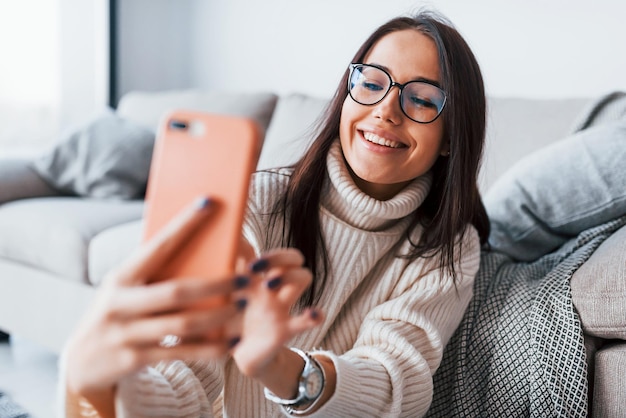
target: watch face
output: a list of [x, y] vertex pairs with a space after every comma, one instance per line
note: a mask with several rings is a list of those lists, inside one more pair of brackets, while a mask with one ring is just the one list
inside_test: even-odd
[[306, 398], [313, 399], [318, 397], [323, 388], [323, 378], [322, 374], [320, 370], [315, 369], [307, 376], [306, 383]]

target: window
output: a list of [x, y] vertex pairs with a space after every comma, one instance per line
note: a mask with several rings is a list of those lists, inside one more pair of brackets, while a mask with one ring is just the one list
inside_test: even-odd
[[61, 132], [83, 122], [108, 104], [109, 69], [109, 0], [20, 0], [16, 1], [0, 1], [0, 155], [30, 155], [50, 145], [58, 139]]
[[2, 63], [0, 67], [0, 154], [19, 154], [42, 146], [45, 142], [50, 140], [59, 129], [60, 105], [60, 95], [59, 0], [22, 0], [11, 2], [0, 2], [0, 55]]

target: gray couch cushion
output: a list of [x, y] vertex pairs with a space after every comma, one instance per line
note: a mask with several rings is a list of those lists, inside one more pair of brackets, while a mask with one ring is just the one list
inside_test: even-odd
[[[487, 142], [485, 161], [481, 170], [480, 180], [481, 190], [485, 192], [498, 177], [520, 158], [538, 149], [567, 135], [572, 129], [572, 121], [590, 101], [586, 99], [566, 99], [562, 100], [503, 98], [489, 98]], [[296, 93], [280, 96], [267, 133], [265, 143], [257, 168], [262, 169], [293, 164], [302, 153], [315, 131], [315, 123], [330, 100], [323, 98], [318, 98]], [[522, 113], [525, 117], [519, 118]]]
[[328, 99], [316, 98], [300, 94], [291, 94], [280, 98], [278, 102], [270, 125], [267, 132], [264, 144], [257, 167], [259, 170], [289, 165], [295, 163], [304, 151], [315, 133], [315, 123], [328, 103]]
[[58, 275], [63, 279], [87, 282], [87, 250], [90, 239], [103, 230], [112, 226], [140, 218], [142, 214], [143, 201], [107, 201], [69, 197], [51, 197], [14, 201], [0, 206], [0, 258], [34, 267]]
[[484, 161], [480, 173], [480, 190], [485, 193], [497, 179], [521, 158], [549, 144], [564, 138], [572, 132], [573, 126], [572, 122], [589, 103], [590, 99], [539, 99], [488, 97], [488, 105], [486, 147]]
[[110, 110], [94, 117], [82, 126], [73, 129], [50, 150], [33, 161], [33, 167], [49, 184], [61, 191], [86, 197], [128, 199], [138, 198], [144, 196], [155, 137], [153, 132], [132, 122], [119, 117]]
[[626, 159], [626, 120], [587, 129], [548, 146], [522, 159], [501, 177], [485, 195], [485, 204], [491, 220], [492, 231], [489, 242], [495, 250], [503, 252], [519, 260], [530, 261], [550, 252], [584, 230], [626, 214], [626, 171], [623, 166]]
[[236, 116], [250, 117], [257, 121], [262, 130], [266, 130], [272, 115], [278, 97], [272, 93], [261, 93], [207, 92], [194, 90], [186, 91], [144, 92], [137, 91], [128, 93], [123, 96], [117, 108], [118, 115], [154, 130], [158, 129], [158, 124], [163, 115], [173, 110], [182, 109], [225, 114]]
[[95, 285], [99, 285], [110, 269], [118, 265], [126, 259], [134, 250], [138, 248], [141, 242], [143, 221], [138, 220], [118, 225], [107, 229], [95, 236], [91, 241], [89, 245], [89, 253], [88, 274], [89, 282]]
[[579, 314], [585, 333], [591, 335], [608, 339], [621, 339], [626, 340], [626, 227], [622, 227], [598, 247], [589, 260], [578, 269], [571, 279], [571, 287], [573, 302]]
[[6, 202], [19, 199], [57, 195], [57, 191], [42, 180], [42, 178], [32, 169], [30, 160], [14, 159], [0, 159], [0, 204]]

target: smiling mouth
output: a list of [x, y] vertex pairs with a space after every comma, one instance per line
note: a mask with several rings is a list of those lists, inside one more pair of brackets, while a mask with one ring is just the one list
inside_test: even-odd
[[373, 143], [377, 145], [384, 146], [390, 148], [402, 148], [407, 146], [399, 142], [392, 141], [388, 139], [383, 138], [373, 133], [369, 132], [363, 132], [363, 137], [369, 142]]

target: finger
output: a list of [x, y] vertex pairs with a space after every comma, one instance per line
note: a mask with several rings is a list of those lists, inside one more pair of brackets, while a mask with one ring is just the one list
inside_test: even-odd
[[312, 274], [308, 269], [302, 268], [293, 268], [283, 272], [281, 276], [267, 280], [266, 285], [270, 290], [274, 291], [277, 299], [283, 304], [287, 306], [293, 305], [311, 284], [312, 280]]
[[263, 254], [263, 256], [251, 263], [250, 268], [251, 272], [255, 273], [259, 273], [263, 272], [270, 273], [272, 269], [299, 267], [303, 265], [305, 260], [301, 252], [294, 248], [282, 248], [269, 251]]
[[211, 212], [212, 200], [202, 197], [185, 208], [151, 239], [142, 245], [130, 258], [111, 274], [112, 280], [118, 283], [130, 285], [147, 282], [150, 277], [160, 268], [167, 263], [176, 250], [196, 231], [198, 226]]
[[316, 308], [307, 308], [304, 312], [290, 319], [287, 325], [288, 330], [292, 337], [320, 325], [323, 321], [325, 316], [322, 311]]
[[224, 335], [231, 347], [236, 343], [237, 343], [242, 335], [243, 329], [244, 314], [245, 308], [243, 309], [240, 308], [237, 314], [230, 318], [228, 320], [224, 327]]
[[185, 360], [214, 360], [224, 357], [233, 344], [229, 341], [225, 339], [218, 341], [207, 341], [187, 343], [183, 342], [173, 347], [162, 347], [158, 345], [154, 346], [148, 347], [140, 351], [139, 355], [143, 364], [153, 364], [160, 361]]
[[156, 316], [151, 318], [129, 321], [121, 325], [119, 331], [122, 344], [154, 346], [159, 344], [165, 335], [174, 335], [184, 341], [203, 341], [209, 336], [219, 335], [218, 330], [231, 318], [238, 312], [238, 307], [233, 302], [207, 311], [188, 311]]
[[250, 279], [244, 276], [217, 280], [209, 280], [201, 278], [189, 278], [170, 280], [162, 282], [153, 283], [147, 286], [131, 287], [118, 292], [114, 300], [112, 300], [110, 310], [113, 315], [120, 318], [128, 318], [146, 316], [183, 309], [211, 299], [224, 301], [231, 298], [239, 290], [248, 286]]
[[239, 258], [246, 262], [246, 264], [255, 259], [256, 258], [256, 254], [254, 249], [248, 241], [242, 236], [240, 240], [239, 249]]
[[256, 254], [252, 246], [241, 236], [240, 242], [238, 250], [238, 254], [236, 262], [235, 271], [239, 273], [245, 274], [249, 273], [248, 267], [252, 261], [256, 259]]

